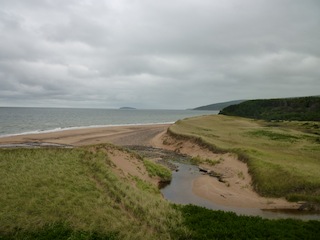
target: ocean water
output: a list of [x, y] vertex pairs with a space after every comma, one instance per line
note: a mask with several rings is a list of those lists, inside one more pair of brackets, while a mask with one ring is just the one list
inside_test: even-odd
[[143, 124], [173, 123], [180, 119], [196, 116], [205, 115], [216, 114], [219, 112], [213, 111], [179, 110], [135, 110], [113, 109], [90, 109], [50, 108], [29, 108], [7, 107], [0, 107], [0, 137], [13, 135], [58, 131], [68, 129], [89, 127], [110, 126], [132, 125]]

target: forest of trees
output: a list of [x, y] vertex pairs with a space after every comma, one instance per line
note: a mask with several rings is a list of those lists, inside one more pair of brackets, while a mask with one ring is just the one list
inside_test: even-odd
[[320, 121], [320, 97], [319, 96], [315, 97], [308, 97], [290, 98], [278, 99], [256, 100], [252, 100], [246, 101], [236, 105], [232, 105], [227, 107], [220, 111], [219, 115], [220, 114], [232, 116], [238, 116], [256, 119], [262, 119], [270, 121], [273, 120], [286, 120], [309, 121]]

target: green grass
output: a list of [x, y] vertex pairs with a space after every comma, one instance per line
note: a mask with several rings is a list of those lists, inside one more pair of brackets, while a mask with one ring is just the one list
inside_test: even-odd
[[147, 192], [155, 194], [159, 194], [160, 192], [160, 190], [154, 185], [150, 183], [135, 176], [134, 178], [133, 176], [133, 180], [135, 181], [137, 187], [142, 190], [146, 192]]
[[35, 240], [33, 239], [42, 240], [54, 239], [61, 240], [113, 240], [118, 239], [118, 233], [116, 232], [113, 233], [111, 232], [107, 234], [93, 231], [75, 230], [66, 224], [60, 223], [52, 223], [54, 224], [49, 224], [35, 231], [23, 230], [25, 231], [17, 230], [14, 232], [8, 233], [10, 234], [0, 236], [0, 240], [21, 240], [19, 239], [28, 240]]
[[213, 166], [221, 162], [221, 160], [208, 159], [207, 157], [206, 159], [199, 157], [201, 156], [195, 156], [197, 157], [192, 157], [190, 160], [191, 164], [195, 165], [199, 165], [200, 164], [205, 163], [211, 166]]
[[309, 122], [267, 122], [235, 117], [216, 115], [191, 118], [179, 121], [169, 128], [169, 132], [180, 137], [192, 138], [199, 143], [219, 152], [232, 152], [238, 155], [239, 159], [247, 163], [252, 176], [255, 189], [261, 194], [265, 196], [286, 197], [290, 199], [307, 200], [311, 200], [320, 203], [320, 145], [318, 140], [320, 133], [317, 123]]
[[[71, 236], [78, 236], [82, 233], [89, 238], [96, 233], [108, 240], [110, 236], [120, 239], [170, 239], [177, 234], [183, 236], [186, 230], [181, 224], [181, 215], [164, 200], [159, 193], [143, 190], [139, 186], [135, 187], [131, 183], [117, 177], [112, 171], [107, 154], [101, 150], [101, 146], [97, 148], [92, 147], [77, 149], [28, 149], [0, 150], [0, 176], [1, 180], [0, 189], [0, 235], [4, 237], [21, 236], [31, 234], [37, 234], [42, 231], [49, 233], [64, 226], [61, 231], [65, 231]], [[137, 180], [140, 184], [143, 180]]]
[[235, 213], [218, 211], [211, 211], [205, 208], [191, 205], [187, 205], [185, 206], [175, 206], [182, 212], [184, 219], [184, 224], [190, 229], [191, 233], [190, 239], [196, 240], [209, 239], [291, 239], [289, 240], [298, 239], [296, 240], [305, 239], [319, 239], [320, 233], [320, 221], [312, 221], [304, 222], [300, 220], [286, 219], [273, 220], [263, 219], [259, 217], [237, 216]]
[[288, 134], [283, 133], [279, 133], [271, 131], [259, 129], [260, 130], [255, 130], [247, 132], [248, 135], [254, 137], [261, 138], [265, 138], [270, 140], [279, 141], [286, 141], [293, 142], [298, 139], [299, 139], [299, 137]]
[[154, 176], [158, 176], [162, 182], [170, 182], [172, 177], [172, 173], [171, 170], [166, 167], [159, 164], [157, 164], [149, 160], [145, 159], [143, 161], [145, 167], [148, 172], [149, 176], [153, 177]]

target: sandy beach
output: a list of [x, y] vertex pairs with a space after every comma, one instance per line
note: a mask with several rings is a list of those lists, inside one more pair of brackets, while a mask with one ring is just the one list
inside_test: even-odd
[[235, 155], [229, 154], [215, 154], [208, 150], [201, 147], [190, 141], [183, 141], [175, 139], [167, 134], [167, 129], [171, 124], [158, 124], [154, 125], [139, 125], [77, 129], [46, 133], [13, 136], [0, 138], [0, 146], [13, 144], [30, 143], [41, 144], [41, 143], [79, 146], [103, 143], [111, 143], [122, 146], [131, 145], [140, 145], [161, 148], [193, 156], [198, 156], [202, 158], [206, 158], [220, 160], [218, 164], [214, 166], [202, 165], [201, 167], [214, 171], [224, 176], [225, 182], [219, 182], [216, 178], [205, 175], [201, 176], [194, 180], [192, 189], [195, 194], [201, 197], [220, 205], [245, 208], [272, 209], [297, 209], [300, 205], [296, 203], [292, 203], [288, 202], [284, 199], [266, 198], [260, 196], [251, 188], [251, 178], [246, 164], [238, 160]]
[[116, 126], [92, 128], [85, 128], [68, 130], [46, 133], [30, 134], [5, 137], [0, 138], [0, 144], [36, 143], [45, 143], [64, 144], [68, 145], [79, 146], [103, 143], [111, 143], [122, 146], [127, 145], [149, 145], [151, 140], [158, 134], [166, 131], [170, 124], [155, 124], [153, 125], [138, 125]]

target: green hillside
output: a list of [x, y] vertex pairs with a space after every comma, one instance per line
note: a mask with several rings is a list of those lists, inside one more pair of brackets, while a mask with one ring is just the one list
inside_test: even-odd
[[232, 105], [227, 107], [220, 111], [220, 114], [232, 116], [237, 116], [251, 118], [255, 119], [274, 120], [285, 120], [308, 121], [320, 121], [320, 97], [301, 97], [299, 98], [270, 99], [264, 100], [251, 100], [243, 102], [237, 105]]

